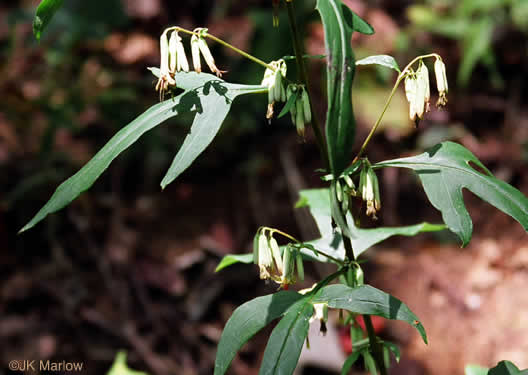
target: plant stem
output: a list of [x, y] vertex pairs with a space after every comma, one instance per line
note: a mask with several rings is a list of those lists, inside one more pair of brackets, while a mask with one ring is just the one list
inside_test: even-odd
[[388, 374], [383, 357], [383, 348], [381, 344], [377, 339], [373, 326], [372, 321], [370, 315], [363, 315], [363, 317], [367, 331], [370, 345], [375, 362], [376, 362], [380, 372], [380, 375], [386, 375]]
[[364, 142], [355, 158], [354, 158], [353, 162], [357, 161], [363, 154], [371, 139], [374, 134], [379, 126], [398, 87], [402, 80], [408, 75], [408, 71], [414, 63], [418, 61], [423, 59], [432, 57], [439, 58], [439, 55], [435, 53], [419, 56], [415, 58], [400, 72], [398, 76], [395, 84], [389, 96], [381, 113]]
[[[262, 230], [268, 230], [272, 232], [275, 232], [301, 245], [303, 245], [303, 243], [287, 233], [277, 229], [266, 227], [261, 227]], [[311, 251], [315, 251], [318, 255], [321, 255], [325, 257], [342, 266], [346, 263], [342, 261], [321, 251], [314, 248], [309, 248], [304, 246], [302, 247], [306, 248]]]
[[[383, 349], [381, 345], [377, 339], [371, 320], [370, 315], [366, 314], [362, 315], [367, 329], [369, 344], [372, 351], [373, 356], [381, 375], [386, 375], [388, 374], [383, 357]], [[352, 243], [351, 239], [343, 235], [342, 239], [345, 247], [346, 255], [349, 260], [355, 261], [355, 257], [353, 251]]]
[[303, 46], [298, 29], [294, 9], [293, 1], [286, 1], [289, 21], [297, 66], [298, 74], [298, 78], [301, 83], [304, 84], [309, 96], [312, 115], [312, 120], [311, 124], [321, 156], [327, 169], [329, 168], [328, 154], [326, 145], [317, 116], [314, 110], [312, 99], [313, 98], [306, 71], [306, 67], [304, 61]]
[[[247, 53], [240, 49], [220, 39], [213, 35], [208, 33], [204, 33], [203, 35], [208, 38], [236, 52], [246, 58], [270, 70], [275, 71], [275, 68], [269, 65], [265, 62], [252, 55]], [[187, 34], [192, 35], [196, 35], [198, 36], [202, 34], [192, 31], [188, 30], [178, 26], [177, 26], [166, 29], [166, 31], [174, 30], [176, 31], [180, 31]]]

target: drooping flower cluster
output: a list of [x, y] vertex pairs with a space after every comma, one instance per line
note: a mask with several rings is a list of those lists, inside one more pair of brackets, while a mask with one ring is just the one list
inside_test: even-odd
[[291, 119], [293, 123], [296, 127], [298, 135], [304, 138], [305, 128], [305, 124], [312, 122], [312, 117], [310, 101], [308, 93], [304, 85], [298, 84], [299, 85], [289, 84], [287, 91], [287, 99], [289, 102], [291, 97], [295, 95], [295, 98], [290, 100], [294, 101], [290, 109]]
[[376, 214], [381, 208], [381, 204], [379, 188], [379, 183], [376, 175], [373, 169], [368, 162], [366, 162], [360, 174], [359, 190], [361, 194], [363, 201], [365, 201], [367, 206], [366, 212], [367, 216], [371, 216], [373, 219], [377, 219]]
[[273, 236], [273, 230], [266, 228], [260, 228], [257, 232], [254, 241], [253, 257], [254, 263], [259, 266], [260, 274], [260, 278], [266, 280], [271, 279], [283, 287], [287, 287], [287, 285], [295, 283], [297, 279], [304, 280], [304, 268], [302, 258], [299, 250], [293, 246], [289, 245], [285, 247], [282, 255], [277, 242]]
[[[404, 81], [406, 97], [409, 103], [409, 117], [417, 126], [419, 122], [430, 109], [430, 93], [429, 72], [424, 62], [420, 59], [418, 69], [415, 71], [411, 68]], [[445, 65], [439, 56], [437, 56], [434, 66], [437, 86], [439, 94], [439, 98], [437, 102], [437, 106], [444, 106], [448, 103], [446, 95], [448, 91], [448, 87], [445, 68]]]
[[[190, 69], [184, 46], [177, 27], [169, 27], [160, 35], [160, 65], [158, 81], [156, 85], [156, 89], [160, 94], [160, 100], [162, 100], [165, 92], [172, 86], [176, 86], [175, 73], [183, 71], [188, 73]], [[202, 55], [209, 68], [215, 74], [220, 77], [225, 72], [218, 69], [205, 39], [207, 34], [207, 28], [198, 28], [193, 31], [191, 39], [191, 49], [194, 71], [199, 73], [202, 71], [201, 62]]]
[[287, 72], [287, 63], [282, 59], [268, 63], [270, 67], [266, 69], [264, 75], [261, 85], [268, 88], [268, 107], [266, 117], [269, 121], [273, 117], [274, 111], [274, 104], [277, 102], [286, 102], [286, 91], [283, 84], [283, 80], [286, 76]]

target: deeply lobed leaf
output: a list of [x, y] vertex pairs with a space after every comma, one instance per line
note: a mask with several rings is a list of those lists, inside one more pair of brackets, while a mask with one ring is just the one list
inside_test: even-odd
[[[428, 199], [435, 208], [441, 211], [444, 222], [461, 240], [463, 246], [467, 245], [471, 239], [473, 227], [472, 221], [463, 201], [462, 189], [466, 188], [482, 199], [509, 215], [519, 222], [528, 231], [528, 198], [512, 186], [494, 177], [488, 169], [468, 150], [455, 142], [444, 142], [417, 156], [386, 161], [378, 163], [374, 167], [395, 167], [412, 169], [416, 172], [422, 183]], [[484, 172], [475, 169], [472, 164]]]

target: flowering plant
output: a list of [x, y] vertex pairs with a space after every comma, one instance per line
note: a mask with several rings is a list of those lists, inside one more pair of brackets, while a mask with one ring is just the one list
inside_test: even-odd
[[[497, 178], [468, 150], [456, 143], [446, 142], [437, 145], [421, 155], [373, 163], [366, 157], [369, 143], [381, 122], [392, 97], [402, 82], [409, 105], [410, 119], [417, 125], [429, 110], [431, 96], [427, 60], [434, 59], [434, 72], [438, 94], [437, 106], [447, 105], [448, 84], [445, 65], [441, 57], [435, 53], [417, 57], [401, 70], [394, 58], [384, 55], [372, 56], [356, 62], [350, 41], [353, 33], [373, 34], [373, 28], [339, 0], [317, 0], [316, 10], [320, 13], [325, 33], [328, 105], [324, 129], [319, 125], [320, 115], [314, 112], [304, 53], [296, 22], [293, 0], [274, 1], [274, 26], [278, 24], [277, 14], [285, 5], [291, 27], [298, 78], [288, 77], [287, 61], [280, 59], [267, 63], [210, 34], [206, 28], [197, 28], [192, 31], [176, 26], [167, 28], [160, 36], [160, 67], [149, 69], [158, 79], [156, 86], [160, 101], [118, 132], [81, 170], [60, 185], [50, 199], [20, 231], [26, 231], [50, 214], [60, 210], [93, 184], [115, 158], [150, 129], [183, 112], [193, 112], [194, 119], [189, 132], [161, 183], [162, 189], [175, 180], [196, 159], [215, 137], [236, 98], [242, 95], [267, 95], [267, 120], [275, 116], [275, 107], [284, 103], [278, 117], [289, 114], [299, 136], [304, 137], [307, 124], [312, 129], [320, 152], [325, 188], [300, 191], [299, 206], [308, 206], [320, 232], [320, 238], [299, 240], [276, 228], [262, 227], [256, 232], [252, 254], [226, 256], [216, 270], [221, 270], [236, 262], [257, 264], [260, 278], [276, 282], [280, 291], [253, 299], [237, 308], [227, 323], [219, 343], [214, 371], [214, 375], [224, 375], [237, 352], [252, 336], [276, 319], [280, 319], [270, 337], [261, 365], [260, 374], [292, 374], [296, 366], [312, 320], [319, 320], [323, 331], [330, 308], [347, 311], [345, 321], [351, 324], [351, 337], [358, 338], [352, 354], [343, 365], [343, 374], [361, 357], [370, 374], [387, 374], [391, 352], [399, 360], [400, 354], [395, 345], [376, 336], [370, 316], [374, 315], [406, 322], [416, 329], [427, 344], [426, 332], [418, 317], [400, 300], [365, 283], [360, 256], [372, 246], [394, 235], [414, 236], [420, 233], [449, 229], [458, 236], [463, 246], [467, 245], [472, 236], [472, 220], [464, 205], [462, 189], [467, 189], [512, 217], [528, 230], [528, 199], [518, 190]], [[362, 204], [367, 215], [375, 219], [382, 206], [382, 194], [376, 174], [378, 170], [389, 167], [404, 168], [415, 171], [431, 204], [441, 212], [444, 224], [419, 223], [411, 226], [363, 229], [353, 203]], [[351, 98], [356, 66], [376, 64], [397, 70], [398, 76], [384, 108], [361, 147], [354, 153], [356, 127]], [[233, 84], [221, 79], [224, 72], [218, 68], [206, 41], [215, 41], [262, 66], [265, 74], [260, 85]], [[296, 292], [289, 287], [305, 277], [305, 261], [333, 263], [337, 269], [309, 289]], [[40, 35], [57, 7], [57, 0], [44, 0], [37, 11], [36, 34]], [[186, 57], [184, 39], [189, 37], [193, 70]], [[364, 318], [367, 338], [355, 320], [360, 315]], [[215, 75], [202, 72], [201, 58]], [[288, 243], [281, 247], [274, 236], [285, 238]]]

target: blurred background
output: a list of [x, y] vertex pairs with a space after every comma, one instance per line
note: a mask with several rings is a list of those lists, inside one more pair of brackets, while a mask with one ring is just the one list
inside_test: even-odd
[[[305, 211], [293, 211], [298, 189], [323, 186], [315, 170], [322, 166], [310, 131], [305, 142], [299, 139], [287, 116], [268, 124], [265, 118], [267, 96], [241, 97], [236, 101], [217, 138], [192, 167], [162, 193], [159, 184], [191, 124], [184, 115], [155, 128], [119, 157], [87, 193], [22, 236], [16, 232], [34, 215], [60, 183], [75, 172], [122, 127], [158, 100], [154, 78], [145, 68], [159, 65], [158, 35], [168, 26], [205, 27], [213, 34], [267, 61], [292, 54], [286, 11], [281, 9], [279, 29], [272, 28], [271, 1], [139, 0], [65, 1], [38, 44], [33, 36], [31, 24], [38, 0], [14, 0], [0, 2], [0, 325], [0, 374], [5, 373], [11, 360], [83, 361], [85, 375], [106, 373], [119, 349], [127, 350], [130, 367], [153, 374], [210, 374], [222, 328], [236, 306], [257, 296], [273, 292], [276, 288], [260, 281], [255, 266], [238, 265], [215, 274], [214, 269], [224, 254], [249, 252], [255, 230], [262, 225], [276, 227], [309, 241], [318, 235]], [[416, 130], [410, 121], [403, 89], [398, 92], [368, 153], [371, 162], [415, 154], [445, 139], [463, 143], [495, 174], [528, 195], [528, 2], [521, 0], [343, 1], [375, 27], [376, 35], [353, 37], [356, 57], [390, 53], [402, 66], [419, 54], [438, 52], [446, 62], [450, 87], [448, 108], [439, 112], [435, 107]], [[423, 321], [431, 343], [426, 347], [411, 329], [396, 323], [379, 321], [378, 334], [402, 346], [402, 359], [393, 374], [461, 374], [468, 362], [490, 367], [505, 358], [515, 362], [519, 368], [528, 368], [528, 236], [518, 223], [465, 191], [465, 201], [474, 221], [474, 239], [464, 250], [448, 232], [411, 239], [398, 237], [369, 251], [366, 280], [404, 300]], [[428, 204], [415, 176], [404, 171], [387, 168], [380, 177], [383, 205], [379, 225], [406, 225], [423, 221], [440, 222], [440, 214]], [[361, 66], [356, 73], [354, 107], [358, 120], [357, 148], [379, 114], [396, 76], [390, 70]], [[325, 345], [303, 354], [299, 374], [333, 374], [350, 346], [345, 332], [333, 324]], [[264, 73], [261, 67], [211, 43], [218, 67], [229, 72], [223, 77], [229, 81], [258, 85]], [[324, 54], [324, 34], [312, 1], [295, 1], [308, 54]], [[270, 328], [248, 343], [230, 366], [232, 374], [256, 374]], [[325, 108], [324, 60], [313, 59], [309, 66], [317, 115], [322, 121]], [[305, 287], [330, 269], [308, 266]]]

